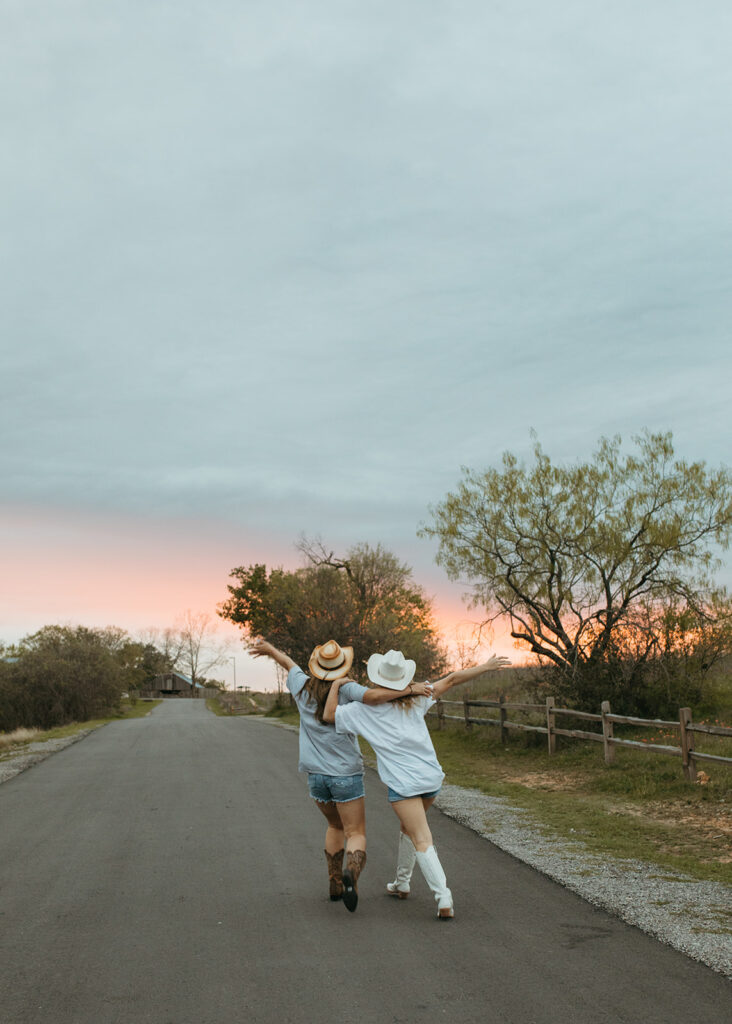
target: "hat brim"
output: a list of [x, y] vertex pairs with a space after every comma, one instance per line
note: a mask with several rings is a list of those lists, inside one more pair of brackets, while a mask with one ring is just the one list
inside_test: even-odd
[[315, 677], [324, 681], [333, 681], [349, 673], [353, 663], [354, 652], [352, 647], [341, 647], [341, 652], [344, 657], [344, 662], [335, 668], [329, 670], [320, 665], [318, 661], [318, 657], [323, 645], [315, 647], [308, 664], [308, 668], [310, 675]]
[[370, 681], [378, 686], [384, 687], [395, 690], [401, 690], [408, 686], [414, 677], [416, 669], [416, 662], [410, 659], [405, 659], [405, 670], [403, 675], [397, 680], [391, 680], [384, 677], [380, 674], [379, 669], [386, 655], [375, 653], [368, 658], [367, 667], [367, 674]]

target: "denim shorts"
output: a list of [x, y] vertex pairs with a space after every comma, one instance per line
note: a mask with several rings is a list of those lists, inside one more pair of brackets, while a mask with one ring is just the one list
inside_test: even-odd
[[323, 803], [331, 802], [340, 803], [348, 802], [363, 798], [365, 794], [363, 777], [361, 773], [348, 776], [332, 776], [315, 773], [308, 773], [308, 784], [310, 796], [317, 801]]
[[[392, 803], [411, 798], [401, 795], [390, 787], [388, 787], [388, 800]], [[436, 797], [439, 794], [441, 787], [437, 789], [437, 790], [425, 793], [414, 795], [424, 799], [428, 799]]]

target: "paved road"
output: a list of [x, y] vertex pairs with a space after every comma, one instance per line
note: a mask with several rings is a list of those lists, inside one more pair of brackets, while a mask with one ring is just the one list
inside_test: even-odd
[[412, 899], [398, 902], [381, 895], [382, 883], [391, 878], [398, 830], [378, 778], [368, 772], [369, 861], [361, 883], [361, 903], [353, 916], [327, 899], [322, 824], [296, 771], [297, 735], [256, 720], [216, 718], [200, 702], [170, 701], [146, 718], [112, 724], [0, 787], [0, 1019], [6, 1024], [229, 1024], [236, 1022], [309, 1022], [539, 1024], [599, 1024], [603, 1022], [724, 1024], [732, 1020], [732, 985], [722, 977], [596, 909], [437, 812], [432, 827], [456, 900], [457, 920], [444, 925], [433, 919], [432, 901], [420, 877]]

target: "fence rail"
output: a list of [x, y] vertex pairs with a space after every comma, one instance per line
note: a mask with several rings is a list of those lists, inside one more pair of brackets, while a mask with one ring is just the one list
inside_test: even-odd
[[[691, 708], [680, 708], [678, 720], [645, 719], [632, 716], [612, 714], [609, 701], [602, 702], [600, 714], [557, 707], [553, 697], [546, 698], [545, 704], [509, 702], [502, 697], [497, 700], [437, 700], [435, 708], [427, 714], [438, 719], [438, 729], [443, 729], [446, 721], [460, 721], [470, 731], [474, 725], [500, 728], [501, 740], [505, 744], [509, 729], [543, 734], [547, 736], [549, 755], [556, 753], [556, 736], [603, 743], [605, 763], [613, 764], [616, 747], [654, 752], [668, 756], [681, 757], [685, 777], [692, 782], [697, 780], [697, 762], [711, 762], [732, 767], [732, 758], [695, 750], [694, 733], [732, 737], [732, 727], [693, 723]], [[618, 738], [614, 736], [614, 724], [648, 728], [671, 728], [679, 730], [679, 747]], [[556, 725], [557, 715], [600, 724], [600, 730], [595, 732], [579, 729], [561, 728]], [[540, 725], [509, 720], [508, 712], [544, 713], [547, 725]], [[473, 717], [472, 708], [493, 708], [498, 710], [499, 718]], [[460, 708], [461, 714], [447, 713], [446, 708], [450, 710]]]

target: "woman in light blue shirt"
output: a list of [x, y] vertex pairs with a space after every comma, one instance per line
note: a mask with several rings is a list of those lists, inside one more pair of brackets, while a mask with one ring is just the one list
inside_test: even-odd
[[[325, 840], [325, 853], [330, 883], [330, 900], [342, 900], [349, 911], [355, 911], [358, 900], [358, 879], [366, 860], [366, 838], [363, 763], [356, 735], [346, 731], [338, 732], [323, 719], [323, 712], [333, 679], [341, 681], [337, 699], [340, 704], [354, 702], [375, 706], [402, 696], [428, 693], [425, 684], [405, 685], [399, 692], [387, 687], [368, 688], [346, 679], [353, 662], [353, 650], [331, 640], [313, 650], [308, 666], [309, 676], [287, 655], [266, 641], [257, 641], [249, 650], [254, 657], [269, 657], [287, 671], [287, 686], [295, 701], [300, 715], [299, 754], [299, 770], [307, 774], [310, 794], [328, 823]], [[346, 868], [342, 868], [345, 842]]]

